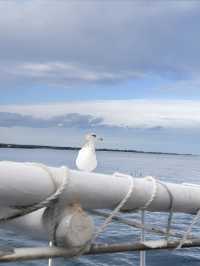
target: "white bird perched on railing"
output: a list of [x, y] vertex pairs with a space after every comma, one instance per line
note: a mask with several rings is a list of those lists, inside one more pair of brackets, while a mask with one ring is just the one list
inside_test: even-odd
[[98, 140], [104, 140], [101, 138], [97, 138], [96, 134], [95, 134], [91, 133], [93, 134], [88, 134], [85, 136], [86, 142], [83, 146], [81, 150], [79, 152], [76, 161], [76, 165], [79, 170], [90, 172], [94, 170], [97, 166], [97, 162], [95, 150], [95, 142]]

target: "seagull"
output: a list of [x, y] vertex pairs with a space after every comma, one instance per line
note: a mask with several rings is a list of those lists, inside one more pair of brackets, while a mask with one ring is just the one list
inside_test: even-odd
[[97, 166], [97, 162], [95, 150], [95, 142], [98, 140], [102, 141], [104, 139], [100, 138], [97, 138], [97, 135], [92, 133], [93, 134], [88, 134], [85, 136], [86, 142], [81, 149], [78, 154], [76, 161], [76, 165], [78, 169], [84, 171], [88, 172], [92, 172]]

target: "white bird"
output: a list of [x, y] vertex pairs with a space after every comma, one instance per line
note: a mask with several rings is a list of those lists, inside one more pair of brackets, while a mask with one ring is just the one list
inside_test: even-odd
[[97, 162], [95, 150], [95, 144], [97, 140], [104, 140], [101, 138], [97, 138], [96, 134], [87, 134], [85, 138], [86, 140], [86, 142], [81, 149], [78, 154], [76, 161], [76, 165], [79, 170], [90, 172], [94, 170], [97, 166]]

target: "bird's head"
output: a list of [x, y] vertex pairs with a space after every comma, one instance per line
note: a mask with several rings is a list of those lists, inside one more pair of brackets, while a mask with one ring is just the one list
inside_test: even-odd
[[90, 133], [86, 135], [85, 138], [87, 142], [90, 141], [96, 142], [97, 141], [103, 141], [103, 138], [96, 137], [98, 136], [94, 133]]

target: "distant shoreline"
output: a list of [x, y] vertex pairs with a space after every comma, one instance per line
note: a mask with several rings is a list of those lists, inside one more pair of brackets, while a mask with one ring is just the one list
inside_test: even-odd
[[[68, 147], [57, 146], [41, 145], [37, 145], [19, 144], [10, 144], [0, 143], [0, 148], [8, 148], [13, 149], [11, 148], [28, 149], [45, 149], [64, 150], [73, 150], [77, 151], [81, 148], [79, 147], [74, 147], [66, 146]], [[99, 148], [101, 149], [96, 149], [97, 151], [116, 152], [120, 152], [139, 153], [148, 154], [167, 155], [188, 155], [193, 156], [194, 154], [173, 153], [163, 152], [159, 152], [143, 151], [131, 149], [117, 149]]]

